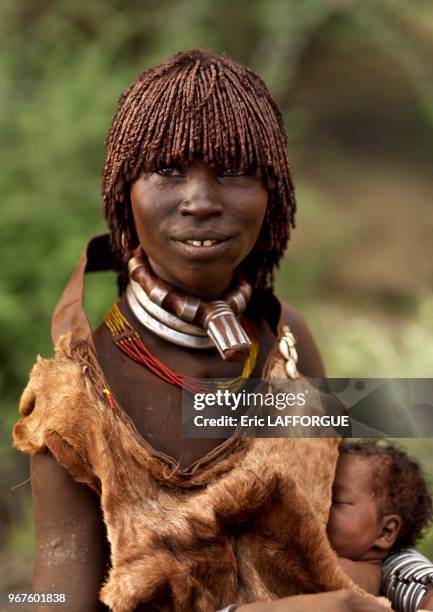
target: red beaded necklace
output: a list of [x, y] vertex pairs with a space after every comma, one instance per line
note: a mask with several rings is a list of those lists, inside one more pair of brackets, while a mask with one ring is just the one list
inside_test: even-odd
[[139, 334], [128, 320], [122, 313], [116, 302], [103, 317], [104, 322], [111, 334], [114, 342], [118, 348], [135, 361], [146, 367], [160, 378], [173, 385], [184, 389], [192, 393], [205, 392], [215, 388], [224, 388], [233, 391], [241, 387], [244, 380], [250, 376], [256, 363], [259, 349], [258, 336], [255, 326], [247, 320], [243, 318], [243, 324], [248, 334], [253, 337], [251, 353], [244, 363], [242, 374], [238, 377], [219, 383], [201, 381], [189, 376], [174, 372], [165, 364], [153, 355], [144, 344]]

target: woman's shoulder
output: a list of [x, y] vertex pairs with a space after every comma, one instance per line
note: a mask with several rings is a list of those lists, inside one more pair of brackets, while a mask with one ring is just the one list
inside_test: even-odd
[[[30, 373], [29, 381], [22, 394], [19, 407], [20, 418], [13, 428], [13, 444], [18, 450], [33, 455], [43, 453], [48, 449], [61, 465], [66, 468], [75, 480], [89, 485], [93, 490], [98, 490], [98, 483], [89, 467], [91, 463], [90, 452], [95, 432], [103, 432], [102, 421], [102, 401], [94, 395], [92, 380], [94, 376], [93, 367], [93, 359], [90, 354], [90, 348], [84, 342], [77, 346], [72, 340], [70, 334], [64, 334], [57, 343], [55, 357], [51, 359], [38, 358]], [[77, 426], [85, 423], [85, 427]]]

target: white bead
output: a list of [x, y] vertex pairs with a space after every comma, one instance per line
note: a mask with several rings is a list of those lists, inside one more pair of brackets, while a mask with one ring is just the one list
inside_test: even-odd
[[279, 350], [281, 354], [286, 360], [290, 358], [289, 347], [289, 346], [285, 340], [284, 336], [280, 341], [279, 344]]
[[286, 372], [289, 377], [293, 379], [297, 378], [297, 370], [295, 362], [290, 359], [286, 362], [285, 366]]
[[298, 361], [298, 354], [296, 349], [293, 345], [289, 350], [290, 357], [296, 364]]
[[294, 347], [296, 343], [296, 341], [294, 335], [290, 332], [288, 331], [284, 333], [283, 338], [287, 343], [290, 347]]

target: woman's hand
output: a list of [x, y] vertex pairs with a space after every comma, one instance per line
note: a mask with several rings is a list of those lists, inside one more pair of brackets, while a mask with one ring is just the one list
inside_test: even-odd
[[242, 605], [235, 609], [236, 611], [243, 612], [316, 612], [320, 609], [320, 612], [384, 612], [387, 608], [379, 603], [347, 590], [340, 590], [331, 592], [308, 595], [293, 596], [272, 602]]
[[429, 611], [433, 610], [433, 589], [432, 589], [428, 591], [428, 592], [425, 596], [421, 602], [419, 612], [428, 611]]

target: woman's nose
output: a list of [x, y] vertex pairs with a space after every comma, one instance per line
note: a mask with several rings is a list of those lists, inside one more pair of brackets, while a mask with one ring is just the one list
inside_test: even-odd
[[180, 206], [180, 211], [183, 216], [191, 215], [198, 219], [204, 219], [221, 215], [223, 210], [223, 205], [217, 198], [210, 180], [206, 178], [202, 178], [196, 177], [189, 180], [185, 186], [184, 196]]

